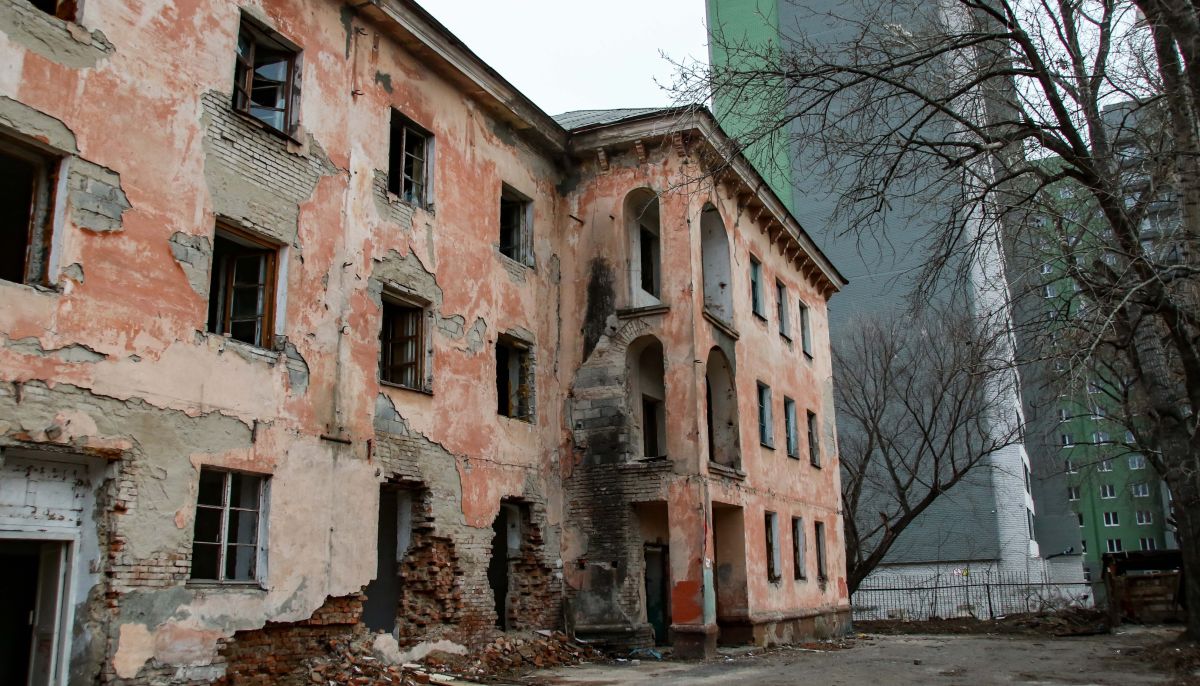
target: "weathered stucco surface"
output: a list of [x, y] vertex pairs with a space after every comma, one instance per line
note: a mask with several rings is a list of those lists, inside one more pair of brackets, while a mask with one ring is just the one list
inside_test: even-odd
[[[398, 489], [413, 501], [412, 552], [436, 571], [400, 566], [399, 638], [477, 642], [498, 630], [488, 570], [496, 518], [507, 508], [520, 513], [523, 540], [513, 549], [509, 628], [560, 626], [648, 642], [643, 547], [669, 546], [669, 619], [676, 643], [704, 649], [731, 618], [753, 628], [760, 643], [837, 629], [846, 611], [825, 302], [836, 287], [748, 201], [746, 185], [697, 183], [703, 140], [677, 146], [663, 133], [646, 141], [615, 131], [601, 165], [594, 147], [554, 148], [447, 66], [405, 48], [385, 11], [329, 0], [155, 2], [84, 0], [74, 23], [47, 16], [21, 0], [0, 0], [0, 135], [46, 150], [59, 161], [45, 284], [0, 283], [0, 448], [97, 461], [107, 466], [94, 483], [96, 552], [76, 601], [71, 683], [205, 683], [222, 676], [267, 623], [309, 623], [322, 607], [322, 627], [351, 626], [357, 596], [375, 576], [381, 488]], [[226, 586], [189, 582], [199, 471], [204, 466], [269, 476], [262, 583]], [[258, 348], [206, 331], [215, 226], [219, 220], [279, 243], [276, 317], [269, 346]], [[299, 128], [287, 139], [230, 110], [236, 37], [243, 12], [304, 50]], [[378, 381], [381, 302], [389, 292], [428, 303], [426, 377], [420, 391]], [[827, 522], [829, 581], [766, 580], [763, 510]], [[413, 206], [386, 192], [389, 122], [393, 108], [429, 131], [435, 140], [431, 208]], [[666, 458], [644, 461], [636, 442], [639, 400], [628, 396], [628, 346], [649, 336], [663, 345]], [[715, 345], [725, 350], [735, 370], [741, 472], [712, 470], [706, 445], [705, 359]], [[640, 187], [659, 194], [661, 307], [635, 312], [626, 198]], [[755, 380], [774, 386], [777, 445], [782, 445], [784, 394], [821, 417], [822, 468], [758, 445]], [[730, 239], [735, 338], [704, 317], [699, 224], [706, 205], [717, 210]], [[722, 619], [714, 586], [713, 503], [744, 511], [745, 612]], [[772, 304], [776, 277], [811, 307], [813, 359], [749, 311], [748, 257], [762, 260]], [[502, 334], [524, 342], [533, 360], [532, 422], [496, 414], [496, 341]], [[502, 183], [531, 199], [532, 260], [528, 267], [499, 253], [498, 218]]]

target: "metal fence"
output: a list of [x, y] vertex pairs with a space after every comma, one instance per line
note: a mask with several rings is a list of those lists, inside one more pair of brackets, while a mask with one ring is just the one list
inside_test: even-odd
[[931, 618], [970, 617], [991, 619], [1010, 614], [1061, 609], [1067, 607], [1092, 607], [1094, 598], [1091, 584], [1084, 582], [1052, 582], [1045, 578], [1022, 573], [985, 571], [976, 573], [961, 570], [924, 576], [880, 575], [867, 579], [852, 596], [853, 620], [919, 620]]

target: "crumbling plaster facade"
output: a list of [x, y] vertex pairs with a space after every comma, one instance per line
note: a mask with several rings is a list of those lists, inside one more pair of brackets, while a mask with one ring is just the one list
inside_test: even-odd
[[[569, 133], [527, 101], [414, 4], [404, 1], [281, 0], [142, 3], [82, 0], [73, 22], [42, 13], [24, 0], [0, 0], [0, 134], [40, 149], [57, 165], [43, 280], [29, 285], [0, 281], [0, 439], [6, 487], [26, 500], [0, 503], [0, 541], [60, 536], [69, 551], [59, 665], [47, 682], [123, 684], [237, 682], [229, 664], [270, 627], [351, 625], [363, 589], [375, 577], [381, 484], [413, 494], [413, 551], [429, 551], [436, 580], [400, 565], [401, 593], [433, 589], [400, 602], [395, 633], [402, 642], [439, 638], [475, 643], [498, 631], [488, 575], [494, 524], [504, 502], [519, 505], [526, 520], [508, 607], [512, 629], [565, 625], [621, 645], [652, 642], [644, 580], [644, 545], [669, 548], [669, 635], [681, 650], [709, 653], [718, 638], [770, 642], [841, 631], [848, 625], [825, 304], [843, 280], [742, 160], [718, 155], [728, 142], [705, 113], [676, 112]], [[257, 583], [197, 583], [189, 579], [200, 466], [267, 477]], [[258, 348], [206, 330], [215, 227], [218, 221], [279, 244], [271, 345]], [[243, 15], [302, 49], [299, 127], [284, 137], [230, 108], [236, 39]], [[383, 293], [396, 291], [426, 303], [426, 368], [421, 390], [400, 389], [377, 380]], [[766, 578], [765, 510], [826, 522], [827, 581]], [[666, 457], [640, 459], [634, 403], [624, 393], [629, 345], [651, 335], [663, 346]], [[661, 230], [661, 306], [633, 308], [625, 197], [641, 187], [657, 193]], [[389, 116], [394, 109], [432, 133], [431, 207], [409, 204], [387, 191]], [[715, 346], [735, 370], [739, 456], [735, 465], [712, 465], [706, 440], [705, 362]], [[762, 261], [770, 293], [777, 278], [810, 307], [812, 358], [781, 337], [776, 322], [750, 313], [749, 255]], [[723, 324], [705, 317], [699, 226], [704, 211], [717, 211], [730, 240], [733, 317]], [[532, 422], [496, 414], [496, 343], [502, 334], [527, 342], [533, 367]], [[531, 200], [532, 265], [519, 264], [497, 250], [497, 218], [502, 183]], [[782, 395], [820, 417], [821, 468], [784, 455]], [[743, 512], [744, 570], [732, 571], [714, 557], [713, 506]], [[758, 445], [756, 380], [773, 384], [777, 449]], [[73, 499], [37, 483], [56, 466], [81, 472]], [[790, 561], [790, 536], [776, 542]], [[425, 623], [405, 623], [419, 606]]]

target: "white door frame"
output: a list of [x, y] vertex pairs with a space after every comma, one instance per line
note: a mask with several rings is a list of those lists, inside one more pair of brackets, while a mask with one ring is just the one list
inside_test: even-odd
[[[40, 541], [66, 543], [58, 582], [60, 587], [57, 615], [56, 637], [48, 683], [54, 686], [66, 686], [69, 667], [75, 603], [74, 570], [79, 542], [79, 532], [74, 529], [55, 530], [51, 527], [0, 525], [0, 541]], [[31, 671], [28, 683], [32, 683], [33, 675]]]

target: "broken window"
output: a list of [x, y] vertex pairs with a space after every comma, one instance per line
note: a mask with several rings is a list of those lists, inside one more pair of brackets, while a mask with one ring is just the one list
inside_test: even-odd
[[213, 259], [210, 281], [208, 330], [257, 346], [267, 348], [272, 347], [274, 330], [274, 308], [278, 247], [246, 232], [222, 225], [217, 228], [213, 244]]
[[786, 339], [791, 340], [791, 335], [787, 287], [780, 281], [776, 281], [777, 309], [777, 314], [779, 322], [779, 330], [781, 335]]
[[781, 557], [778, 544], [779, 540], [779, 527], [777, 514], [768, 510], [765, 514], [765, 531], [768, 575], [769, 581], [778, 581], [781, 577], [780, 569], [781, 565]]
[[761, 382], [757, 382], [758, 411], [759, 423], [760, 443], [765, 446], [773, 448], [773, 419], [772, 414], [771, 391], [770, 387]]
[[424, 327], [425, 311], [421, 306], [385, 293], [382, 302], [382, 325], [380, 333], [380, 344], [379, 377], [381, 381], [410, 389], [421, 390], [425, 387], [425, 334]]
[[277, 34], [257, 25], [244, 16], [238, 35], [235, 74], [233, 108], [257, 119], [276, 131], [291, 135], [297, 126], [301, 85], [299, 50]]
[[759, 260], [752, 256], [750, 258], [750, 273], [751, 287], [752, 309], [753, 313], [760, 318], [766, 320], [765, 303], [762, 280], [762, 265]]
[[814, 523], [814, 532], [818, 578], [823, 581], [827, 579], [826, 549], [825, 544], [825, 526], [823, 522], [818, 521]]
[[821, 467], [821, 458], [819, 440], [818, 420], [816, 414], [807, 410], [807, 436], [809, 451], [810, 464], [817, 467]]
[[201, 467], [194, 530], [191, 571], [191, 578], [195, 580], [230, 581], [254, 581], [259, 579], [261, 546], [262, 504], [265, 498], [266, 479], [261, 476]]
[[433, 138], [430, 133], [394, 109], [391, 114], [391, 126], [389, 155], [388, 190], [407, 202], [427, 209], [432, 207], [429, 183], [433, 148]]
[[799, 458], [798, 447], [797, 417], [795, 401], [790, 398], [784, 397], [785, 423], [785, 428], [787, 444], [787, 456], [795, 458]]
[[50, 226], [51, 200], [54, 176], [57, 166], [53, 160], [36, 148], [0, 136], [0, 176], [4, 181], [0, 188], [0, 279], [18, 283], [45, 283], [50, 246]]
[[801, 348], [805, 355], [811, 359], [813, 355], [812, 350], [812, 339], [810, 325], [809, 307], [802, 301], [799, 304]]
[[530, 199], [504, 184], [501, 193], [499, 249], [502, 254], [522, 264], [532, 265], [532, 251], [530, 229], [532, 204]]
[[803, 580], [807, 578], [806, 567], [806, 534], [804, 528], [803, 518], [799, 517], [792, 517], [792, 524], [793, 550], [793, 558], [794, 578], [797, 580]]
[[630, 253], [629, 263], [632, 303], [636, 307], [657, 305], [661, 296], [661, 254], [659, 204], [657, 193], [647, 188], [639, 188], [629, 193], [624, 202]]
[[529, 421], [533, 421], [533, 381], [532, 356], [528, 343], [510, 336], [501, 335], [496, 342], [496, 378], [498, 415]]
[[32, 5], [46, 13], [67, 21], [74, 21], [77, 13], [78, 0], [30, 0]]

